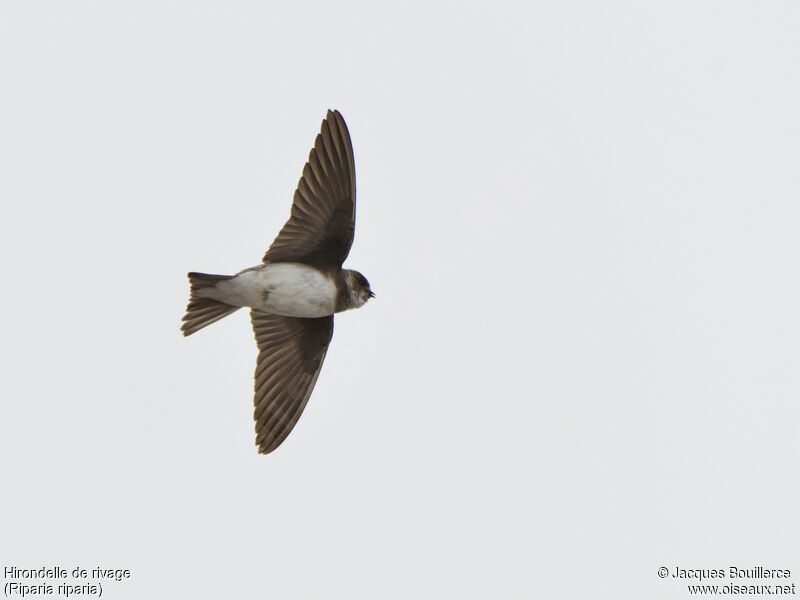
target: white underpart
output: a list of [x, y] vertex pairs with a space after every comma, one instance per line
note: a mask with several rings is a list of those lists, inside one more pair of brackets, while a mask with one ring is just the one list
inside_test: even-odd
[[236, 306], [247, 307], [278, 315], [310, 318], [326, 316], [335, 313], [336, 288], [334, 282], [326, 274], [306, 265], [295, 263], [278, 263], [261, 266], [241, 272], [232, 279], [218, 283], [215, 287], [201, 290], [201, 295]]

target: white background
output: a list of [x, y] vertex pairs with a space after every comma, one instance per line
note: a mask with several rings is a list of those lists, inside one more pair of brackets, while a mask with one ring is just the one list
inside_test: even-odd
[[[2, 566], [128, 567], [131, 580], [106, 586], [104, 598], [131, 598], [687, 598], [683, 582], [658, 579], [657, 568], [789, 567], [800, 584], [798, 461], [800, 188], [800, 8], [796, 2], [715, 2], [380, 3], [370, 2], [5, 2], [0, 10], [0, 226], [2, 366], [0, 415]], [[327, 108], [341, 109], [353, 134], [358, 176], [358, 228], [348, 265], [368, 276], [378, 299], [337, 319], [334, 339], [314, 395], [294, 432], [275, 454], [259, 457], [253, 444], [252, 379], [256, 350], [244, 310], [185, 340], [178, 330], [188, 293], [185, 272], [231, 273], [257, 263], [288, 215], [293, 189]]]

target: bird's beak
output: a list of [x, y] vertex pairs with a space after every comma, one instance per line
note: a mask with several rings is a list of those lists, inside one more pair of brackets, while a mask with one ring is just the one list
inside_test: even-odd
[[375, 295], [370, 289], [368, 292], [368, 297], [370, 298], [374, 298], [375, 296]]

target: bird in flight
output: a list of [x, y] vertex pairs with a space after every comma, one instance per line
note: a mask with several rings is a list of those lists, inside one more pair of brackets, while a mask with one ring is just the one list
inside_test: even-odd
[[244, 307], [249, 307], [259, 353], [255, 373], [254, 417], [258, 452], [264, 454], [272, 452], [284, 441], [300, 418], [315, 385], [333, 333], [333, 314], [362, 306], [374, 295], [366, 278], [357, 271], [342, 268], [354, 238], [356, 198], [355, 169], [352, 144], [344, 119], [338, 111], [327, 111], [295, 192], [290, 216], [259, 264], [231, 276], [189, 272], [190, 298], [181, 329], [186, 337]]

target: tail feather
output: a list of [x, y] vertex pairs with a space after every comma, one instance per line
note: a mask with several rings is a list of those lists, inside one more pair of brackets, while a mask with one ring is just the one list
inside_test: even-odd
[[181, 329], [184, 336], [188, 336], [234, 312], [240, 307], [234, 306], [208, 298], [199, 296], [198, 292], [203, 289], [214, 287], [218, 282], [230, 279], [234, 276], [212, 275], [192, 272], [188, 274], [190, 285], [190, 300], [186, 310]]

